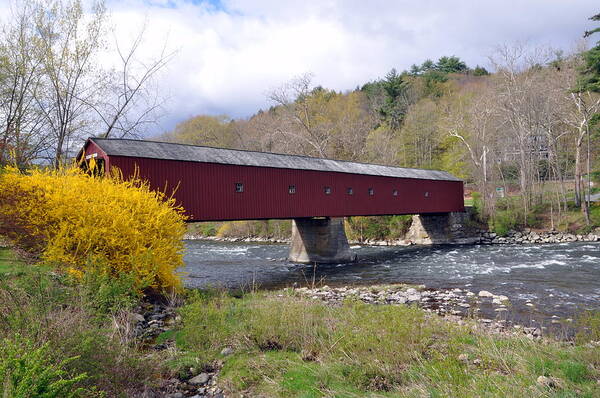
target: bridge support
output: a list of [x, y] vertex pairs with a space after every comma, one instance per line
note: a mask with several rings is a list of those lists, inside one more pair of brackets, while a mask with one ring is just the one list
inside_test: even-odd
[[293, 220], [292, 225], [292, 238], [290, 246], [289, 261], [300, 263], [342, 263], [351, 262], [356, 260], [356, 255], [351, 252], [345, 233], [344, 227], [343, 218], [298, 218]]
[[411, 226], [405, 237], [406, 240], [414, 244], [421, 244], [425, 245], [438, 244], [469, 244], [478, 243], [480, 239], [476, 223], [473, 218], [473, 212], [471, 208], [466, 208], [466, 212], [459, 212], [428, 214], [414, 215]]

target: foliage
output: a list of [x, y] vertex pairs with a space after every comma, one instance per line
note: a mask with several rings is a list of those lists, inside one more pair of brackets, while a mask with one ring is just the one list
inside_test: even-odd
[[48, 171], [34, 170], [28, 175], [21, 174], [18, 170], [10, 169], [0, 176], [0, 232], [22, 247], [40, 254], [44, 261], [77, 276], [82, 276], [89, 270], [112, 277], [129, 274], [134, 278], [137, 288], [168, 289], [177, 288], [181, 285], [175, 269], [183, 265], [182, 253], [183, 249], [182, 237], [185, 231], [183, 210], [175, 206], [172, 198], [166, 197], [163, 193], [151, 191], [147, 184], [137, 179], [124, 180], [118, 176], [107, 178], [91, 177], [75, 168], [58, 171]]
[[[600, 92], [600, 40], [596, 46], [583, 53], [584, 63], [581, 68], [581, 75], [578, 81], [577, 90], [582, 91], [587, 91]], [[591, 31], [585, 32], [585, 36], [589, 36], [600, 31], [600, 28], [596, 28]], [[590, 18], [592, 21], [600, 21], [600, 13]]]
[[108, 314], [113, 314], [121, 310], [129, 309], [139, 302], [141, 297], [134, 274], [130, 273], [122, 273], [112, 276], [103, 271], [108, 267], [104, 264], [86, 264], [86, 271], [81, 279], [74, 281], [80, 285], [78, 289], [86, 306], [101, 316]]
[[[86, 389], [82, 397], [131, 396], [137, 391], [141, 391], [161, 373], [159, 359], [138, 350], [132, 343], [134, 326], [127, 310], [130, 303], [116, 298], [120, 296], [121, 282], [113, 278], [95, 282], [94, 287], [98, 289], [98, 293], [90, 292], [92, 286], [86, 286], [87, 282], [75, 284], [70, 280], [40, 265], [35, 267], [22, 264], [10, 274], [0, 274], [0, 336], [11, 342], [0, 346], [0, 365], [12, 357], [5, 354], [11, 345], [19, 348], [12, 358], [16, 357], [24, 372], [44, 374], [44, 368], [52, 375], [60, 375], [60, 381], [79, 380], [73, 387]], [[96, 301], [100, 297], [115, 305], [108, 312], [102, 310]], [[69, 396], [69, 390], [64, 390], [58, 396]], [[45, 396], [40, 394], [27, 394], [26, 397]], [[124, 303], [125, 307], [119, 307], [117, 303]], [[110, 292], [115, 292], [115, 296], [110, 298]], [[38, 364], [43, 368], [38, 372]], [[3, 396], [14, 396], [7, 393]]]
[[48, 344], [37, 347], [29, 340], [17, 334], [10, 339], [5, 338], [0, 345], [0, 388], [0, 394], [5, 397], [24, 398], [32, 397], [49, 398], [66, 398], [80, 396], [86, 396], [84, 389], [75, 386], [87, 377], [85, 372], [74, 377], [69, 377], [64, 369], [65, 365], [73, 359], [56, 362], [50, 357]]
[[600, 341], [600, 311], [595, 311], [587, 310], [579, 315], [577, 320], [578, 332], [576, 338], [578, 342], [582, 344], [584, 343], [595, 342]]
[[291, 222], [288, 220], [263, 220], [261, 221], [240, 221], [226, 222], [221, 225], [216, 232], [216, 236], [221, 237], [253, 237], [281, 239], [289, 238], [291, 235]]
[[198, 234], [202, 236], [215, 236], [220, 226], [220, 223], [208, 222], [199, 222], [195, 223], [188, 223], [188, 232], [191, 234]]
[[412, 222], [412, 216], [408, 215], [399, 215], [399, 216], [357, 217], [348, 217], [345, 224], [346, 234], [350, 240], [356, 240], [362, 242], [369, 240], [386, 240], [399, 239], [403, 237], [409, 229]]
[[478, 65], [473, 69], [472, 75], [473, 73], [473, 76], [485, 76], [489, 75], [489, 73], [485, 68]]

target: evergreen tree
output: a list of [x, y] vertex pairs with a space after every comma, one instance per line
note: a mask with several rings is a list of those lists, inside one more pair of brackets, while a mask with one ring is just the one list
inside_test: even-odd
[[[584, 62], [576, 90], [580, 92], [587, 91], [600, 92], [600, 40], [594, 47], [582, 54]], [[600, 26], [590, 31], [586, 31], [584, 37], [587, 37], [595, 33], [600, 32]], [[600, 13], [590, 18], [592, 21], [600, 21]]]

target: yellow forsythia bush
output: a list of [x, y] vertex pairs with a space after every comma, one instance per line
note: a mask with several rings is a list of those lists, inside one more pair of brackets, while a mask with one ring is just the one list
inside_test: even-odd
[[137, 179], [125, 180], [117, 175], [109, 177], [92, 177], [75, 167], [64, 170], [56, 171], [33, 170], [28, 174], [22, 174], [16, 169], [7, 168], [0, 175], [0, 233], [27, 250], [37, 253], [45, 262], [63, 268], [69, 273], [80, 276], [92, 265], [96, 271], [117, 275], [124, 273], [133, 274], [140, 288], [166, 289], [179, 288], [181, 283], [176, 269], [183, 265], [183, 244], [182, 239], [185, 229], [183, 209], [175, 205], [175, 201], [161, 193], [150, 190], [147, 184]]

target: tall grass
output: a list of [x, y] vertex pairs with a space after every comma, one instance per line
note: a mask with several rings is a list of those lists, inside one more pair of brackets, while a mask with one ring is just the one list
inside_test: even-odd
[[[198, 294], [182, 309], [183, 327], [171, 337], [208, 367], [216, 360], [225, 360], [220, 379], [230, 393], [270, 397], [402, 397], [425, 396], [451, 397], [598, 396], [600, 387], [596, 380], [600, 378], [600, 347], [555, 342], [551, 344], [533, 341], [525, 337], [494, 335], [468, 324], [462, 326], [442, 319], [414, 307], [401, 306], [371, 305], [349, 300], [339, 306], [331, 306], [287, 292], [252, 293], [240, 298], [233, 298], [224, 293]], [[537, 378], [542, 375], [559, 379], [561, 387], [552, 391], [536, 383]], [[225, 346], [234, 348], [234, 355], [223, 358], [220, 353]]]

